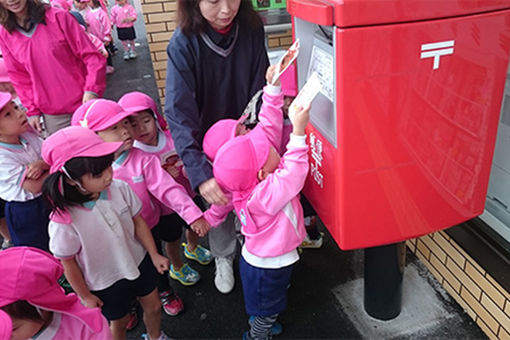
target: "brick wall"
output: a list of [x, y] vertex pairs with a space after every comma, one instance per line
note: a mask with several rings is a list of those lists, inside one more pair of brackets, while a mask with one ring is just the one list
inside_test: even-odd
[[437, 232], [423, 237], [407, 241], [407, 245], [427, 267], [430, 271], [448, 292], [464, 309], [490, 339], [510, 339], [510, 293], [504, 289], [486, 272], [452, 239], [445, 232]]

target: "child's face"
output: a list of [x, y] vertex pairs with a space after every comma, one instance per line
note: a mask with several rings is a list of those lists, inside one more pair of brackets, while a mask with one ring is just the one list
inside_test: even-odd
[[26, 116], [24, 112], [20, 110], [16, 104], [11, 101], [0, 111], [0, 136], [18, 136], [27, 131], [29, 127], [28, 121]]
[[95, 176], [90, 173], [83, 175], [80, 179], [81, 186], [87, 191], [83, 194], [91, 194], [96, 195], [108, 188], [112, 182], [113, 176], [113, 170], [111, 166], [110, 166], [100, 174]]
[[119, 151], [125, 151], [131, 149], [133, 145], [132, 131], [131, 124], [128, 119], [129, 118], [124, 118], [124, 119], [107, 129], [96, 132], [105, 142], [124, 142], [123, 146], [121, 147]]
[[19, 319], [11, 317], [12, 321], [12, 325], [13, 329], [12, 330], [11, 340], [21, 340], [30, 339], [40, 331], [43, 325], [43, 321], [38, 321], [26, 319]]
[[289, 117], [288, 116], [288, 110], [291, 104], [295, 97], [288, 96], [284, 96], [284, 102], [282, 108], [283, 113], [285, 118]]
[[127, 0], [116, 0], [117, 4], [121, 6], [124, 6], [126, 4]]
[[129, 117], [131, 124], [134, 139], [142, 143], [147, 145], [156, 146], [158, 141], [158, 130], [157, 126], [156, 121], [151, 111], [142, 111], [137, 114]]
[[202, 15], [208, 22], [210, 26], [216, 30], [220, 30], [224, 29], [230, 25], [234, 19], [238, 12], [240, 6], [241, 0], [200, 0], [199, 4], [199, 8]]

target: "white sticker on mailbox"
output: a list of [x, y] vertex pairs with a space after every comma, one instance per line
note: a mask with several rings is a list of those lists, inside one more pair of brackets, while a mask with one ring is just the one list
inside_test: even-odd
[[316, 72], [320, 81], [322, 86], [320, 92], [325, 96], [332, 102], [334, 97], [334, 80], [333, 71], [334, 69], [333, 56], [317, 46], [313, 46], [311, 55], [310, 64], [308, 71], [307, 80], [312, 74], [312, 73]]

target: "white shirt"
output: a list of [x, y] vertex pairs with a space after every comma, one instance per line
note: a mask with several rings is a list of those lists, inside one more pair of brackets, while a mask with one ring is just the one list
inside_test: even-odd
[[42, 140], [34, 131], [27, 131], [20, 136], [20, 140], [21, 144], [11, 144], [0, 142], [0, 198], [6, 201], [14, 201], [23, 202], [31, 200], [41, 195], [41, 193], [35, 194], [22, 188], [23, 182], [25, 178], [28, 165], [33, 162], [41, 159], [41, 150]]
[[84, 203], [84, 206], [75, 206], [67, 209], [71, 216], [72, 220], [71, 224], [64, 224], [53, 221], [49, 222], [50, 250], [55, 256], [61, 258], [70, 258], [74, 256], [83, 274], [85, 282], [90, 290], [101, 290], [109, 287], [116, 282], [122, 279], [135, 280], [140, 274], [138, 267], [147, 252], [136, 238], [133, 217], [140, 213], [142, 205], [138, 198], [126, 182], [119, 180], [114, 180], [108, 189], [101, 193], [98, 200]]

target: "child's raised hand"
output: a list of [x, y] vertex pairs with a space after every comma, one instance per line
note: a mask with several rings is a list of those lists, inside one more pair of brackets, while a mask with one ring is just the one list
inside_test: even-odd
[[158, 273], [162, 274], [169, 269], [169, 262], [168, 258], [157, 253], [156, 253], [150, 257], [154, 266], [158, 272]]
[[276, 71], [276, 66], [278, 65], [273, 65], [269, 66], [266, 72], [266, 80], [268, 84], [271, 84], [276, 86], [280, 86], [280, 80], [278, 79], [275, 84], [272, 84], [273, 77]]
[[289, 110], [289, 119], [291, 120], [293, 127], [292, 133], [295, 135], [301, 136], [305, 135], [305, 129], [309, 121], [309, 114], [311, 106], [309, 105], [306, 107], [300, 107], [296, 109]]
[[93, 294], [89, 294], [89, 295], [80, 298], [83, 305], [89, 308], [94, 308], [99, 307], [100, 309], [103, 305], [103, 301], [97, 296]]
[[210, 226], [208, 222], [207, 222], [204, 217], [200, 218], [191, 224], [191, 227], [194, 232], [200, 237], [204, 237], [208, 232], [210, 230]]

